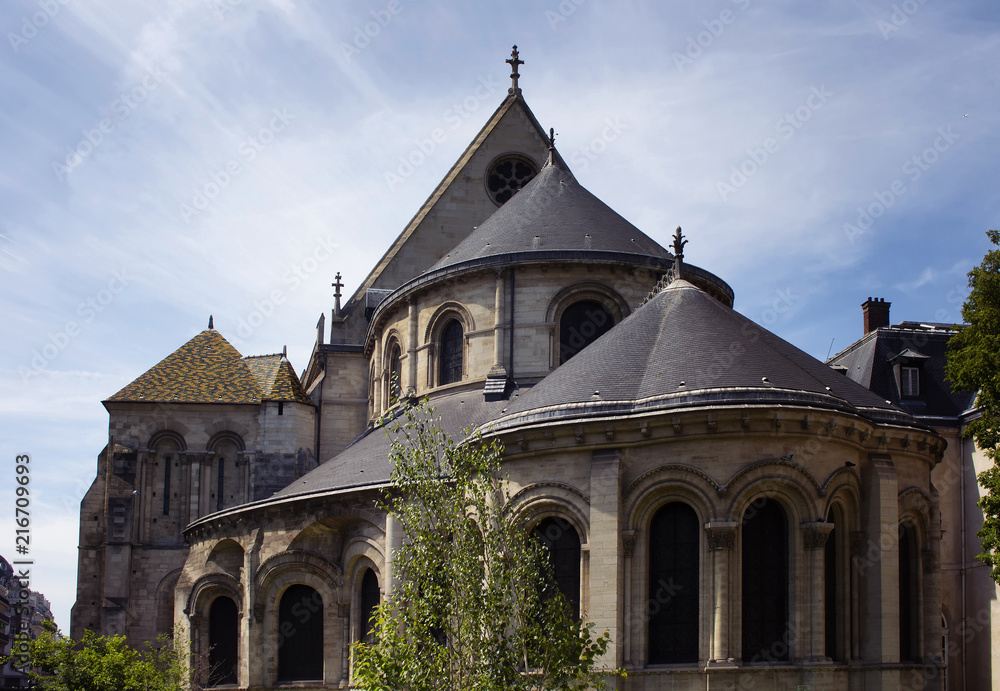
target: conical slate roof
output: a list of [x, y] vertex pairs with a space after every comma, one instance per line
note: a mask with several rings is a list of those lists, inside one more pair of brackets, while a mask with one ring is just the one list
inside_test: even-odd
[[563, 251], [607, 252], [641, 255], [672, 259], [670, 253], [579, 184], [560, 157], [555, 152], [535, 178], [428, 271], [432, 271], [472, 260], [511, 253]]
[[656, 409], [704, 405], [797, 403], [857, 412], [870, 418], [893, 419], [912, 425], [912, 418], [876, 395], [723, 304], [684, 280], [676, 280], [646, 304], [511, 404], [505, 414], [490, 426], [495, 431], [538, 420], [628, 413]]

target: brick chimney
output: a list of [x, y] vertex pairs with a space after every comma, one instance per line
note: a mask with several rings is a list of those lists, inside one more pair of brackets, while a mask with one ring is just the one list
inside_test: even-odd
[[891, 302], [887, 302], [882, 298], [874, 298], [869, 297], [862, 305], [864, 320], [864, 333], [865, 335], [882, 327], [887, 327], [891, 324], [889, 317]]

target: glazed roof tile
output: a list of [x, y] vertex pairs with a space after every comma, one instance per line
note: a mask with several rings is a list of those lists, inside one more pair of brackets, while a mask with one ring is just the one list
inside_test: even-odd
[[216, 330], [208, 329], [198, 334], [132, 382], [109, 398], [106, 402], [217, 403], [242, 404], [258, 404], [265, 400], [311, 403], [287, 360], [280, 355], [245, 358]]

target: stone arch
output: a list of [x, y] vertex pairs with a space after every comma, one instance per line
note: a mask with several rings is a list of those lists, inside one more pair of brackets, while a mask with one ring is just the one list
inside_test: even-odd
[[[342, 572], [336, 565], [317, 554], [299, 550], [283, 551], [269, 558], [258, 568], [253, 581], [257, 595], [252, 617], [262, 625], [255, 628], [251, 649], [261, 650], [261, 654], [254, 662], [257, 667], [251, 678], [261, 685], [272, 686], [278, 682], [279, 643], [281, 634], [279, 630], [279, 606], [283, 595], [291, 586], [304, 585], [315, 591], [321, 603], [323, 645], [335, 648], [344, 644], [336, 603], [342, 602], [341, 591], [344, 583]], [[323, 678], [326, 683], [340, 680], [343, 663], [339, 656], [328, 656], [324, 662]]]
[[227, 429], [223, 431], [217, 432], [211, 436], [207, 445], [206, 449], [211, 452], [215, 451], [218, 445], [229, 441], [240, 452], [244, 452], [246, 448], [243, 438], [241, 435]]
[[825, 624], [824, 639], [826, 656], [838, 662], [845, 662], [852, 657], [857, 657], [859, 641], [857, 631], [860, 611], [853, 594], [858, 592], [857, 570], [852, 567], [851, 536], [861, 527], [860, 500], [860, 484], [855, 472], [840, 474], [838, 484], [827, 483], [830, 488], [824, 509], [823, 520], [834, 525], [824, 547], [823, 564], [824, 572], [823, 576], [824, 620]]
[[378, 580], [379, 589], [384, 596], [387, 587], [384, 555], [373, 540], [360, 537], [351, 540], [345, 552], [346, 595], [349, 599], [350, 615], [350, 644], [360, 641], [363, 636], [365, 614], [362, 600], [364, 580], [367, 572], [372, 571]]
[[155, 592], [155, 627], [157, 633], [172, 633], [175, 617], [175, 589], [183, 569], [179, 568], [167, 573], [158, 583]]
[[445, 323], [451, 319], [457, 319], [466, 334], [475, 330], [475, 321], [470, 311], [463, 305], [456, 301], [446, 301], [436, 308], [430, 317], [424, 335], [424, 343], [433, 343], [439, 339], [441, 329]]
[[[559, 291], [550, 301], [546, 310], [546, 322], [551, 325], [552, 333], [550, 353], [550, 367], [555, 368], [618, 323], [629, 314], [628, 304], [615, 290], [604, 284], [594, 281], [587, 281], [574, 284]], [[577, 324], [567, 311], [584, 303], [593, 304], [594, 317]], [[568, 339], [571, 332], [576, 340], [571, 343]]]
[[790, 525], [794, 526], [805, 521], [822, 520], [818, 503], [821, 492], [820, 486], [807, 471], [796, 464], [764, 461], [738, 471], [725, 486], [725, 492], [733, 497], [727, 509], [727, 520], [741, 522], [748, 506], [760, 497], [773, 498], [781, 503], [789, 516]]
[[403, 382], [403, 372], [402, 363], [406, 356], [406, 352], [403, 346], [403, 341], [399, 333], [394, 329], [390, 329], [384, 338], [383, 360], [381, 364], [382, 378], [382, 393], [383, 409], [387, 409], [398, 402], [404, 389]]
[[[626, 652], [634, 663], [642, 667], [650, 663], [650, 644], [651, 622], [669, 603], [675, 595], [670, 583], [651, 582], [652, 568], [653, 522], [659, 511], [669, 505], [679, 503], [693, 511], [699, 528], [712, 521], [717, 511], [713, 497], [715, 492], [706, 475], [696, 469], [681, 465], [666, 465], [652, 471], [634, 481], [627, 492], [631, 499], [623, 508], [626, 528], [624, 548], [627, 586], [624, 626], [630, 641], [630, 650]], [[697, 536], [698, 570], [696, 579], [698, 592], [710, 593], [707, 538], [704, 529], [699, 529]], [[698, 658], [703, 658], [709, 644], [709, 608], [701, 605], [697, 617], [698, 626], [697, 641]]]
[[[190, 640], [193, 653], [206, 656], [211, 662], [213, 656], [212, 647], [219, 645], [220, 641], [213, 640], [213, 636], [219, 637], [220, 633], [218, 626], [219, 622], [213, 619], [213, 606], [219, 598], [229, 598], [235, 606], [235, 631], [230, 630], [223, 634], [222, 648], [226, 651], [226, 658], [232, 653], [232, 674], [234, 678], [238, 673], [239, 666], [240, 634], [240, 623], [244, 606], [243, 588], [239, 579], [227, 573], [216, 572], [202, 576], [191, 587], [185, 605], [184, 611], [188, 619]], [[198, 681], [211, 683], [213, 679], [203, 677]], [[199, 670], [199, 674], [204, 675], [208, 674], [208, 670]], [[237, 683], [235, 682], [222, 682], [218, 679], [213, 680], [217, 683]], [[226, 679], [230, 677], [227, 670]]]
[[220, 541], [214, 546], [206, 559], [206, 565], [213, 564], [222, 571], [238, 578], [244, 564], [245, 551], [240, 543], [230, 538], [227, 538]]
[[[447, 301], [438, 307], [430, 317], [424, 336], [424, 343], [428, 345], [427, 385], [431, 387], [458, 382], [465, 378], [468, 370], [467, 344], [468, 334], [475, 330], [474, 319], [466, 307], [456, 301]], [[455, 337], [456, 343], [445, 343], [451, 335]]]
[[552, 516], [562, 518], [572, 525], [580, 537], [582, 543], [589, 543], [589, 498], [577, 489], [568, 484], [553, 482], [544, 482], [530, 485], [522, 489], [511, 498], [511, 506], [517, 520], [522, 522], [529, 531], [545, 518]]
[[163, 429], [152, 434], [147, 442], [146, 447], [153, 452], [162, 443], [167, 440], [171, 441], [176, 445], [178, 453], [183, 453], [187, 451], [187, 445], [183, 436], [172, 429]]

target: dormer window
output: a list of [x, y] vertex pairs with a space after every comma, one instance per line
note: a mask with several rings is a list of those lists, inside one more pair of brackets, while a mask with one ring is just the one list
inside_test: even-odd
[[901, 398], [914, 398], [920, 396], [920, 371], [924, 363], [929, 357], [910, 348], [907, 348], [889, 361], [893, 368], [893, 372]]

